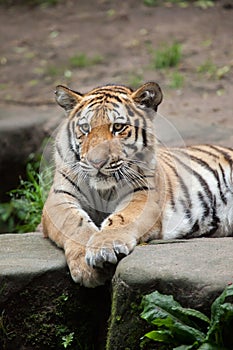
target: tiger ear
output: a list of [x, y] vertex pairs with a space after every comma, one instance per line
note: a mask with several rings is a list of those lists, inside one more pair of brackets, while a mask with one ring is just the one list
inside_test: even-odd
[[157, 111], [158, 105], [161, 103], [163, 96], [160, 86], [156, 83], [154, 82], [148, 82], [142, 86], [134, 92], [133, 92], [132, 96], [135, 102], [143, 106], [148, 108], [152, 108], [153, 110]]
[[68, 112], [72, 110], [81, 100], [82, 98], [82, 94], [79, 93], [64, 86], [60, 85], [59, 84], [56, 88], [55, 93], [57, 103]]

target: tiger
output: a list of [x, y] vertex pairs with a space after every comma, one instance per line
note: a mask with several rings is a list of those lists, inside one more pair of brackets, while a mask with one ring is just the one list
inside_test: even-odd
[[200, 144], [181, 147], [166, 147], [157, 139], [156, 117], [163, 95], [161, 88], [156, 82], [147, 82], [135, 90], [126, 86], [110, 84], [97, 87], [86, 93], [81, 93], [62, 85], [56, 87], [55, 96], [57, 102], [65, 111], [66, 115], [57, 133], [54, 143], [55, 170], [53, 182], [43, 209], [42, 220], [44, 236], [48, 237], [63, 249], [72, 279], [81, 285], [92, 288], [102, 285], [112, 278], [118, 262], [133, 251], [136, 246], [153, 240], [188, 239], [199, 237], [214, 237], [233, 236], [233, 149], [221, 146], [209, 144]]

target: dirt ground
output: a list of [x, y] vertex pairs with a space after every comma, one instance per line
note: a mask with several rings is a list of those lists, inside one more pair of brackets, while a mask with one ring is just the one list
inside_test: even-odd
[[[65, 84], [74, 89], [82, 92], [105, 83], [117, 83], [135, 87], [146, 81], [157, 81], [161, 86], [164, 93], [164, 101], [159, 111], [171, 119], [175, 116], [181, 117], [184, 124], [188, 119], [203, 120], [210, 125], [233, 130], [232, 101], [233, 83], [233, 6], [230, 1], [217, 1], [214, 6], [204, 10], [193, 3], [184, 8], [179, 5], [166, 2], [154, 7], [145, 6], [143, 0], [116, 1], [104, 0], [73, 1], [68, 0], [51, 7], [25, 7], [19, 6], [1, 7], [0, 14], [0, 67], [1, 71], [0, 86], [0, 106], [27, 105], [31, 108], [42, 105], [55, 108], [53, 92], [57, 84]], [[182, 56], [178, 67], [162, 70], [153, 68], [152, 64], [153, 54], [165, 44], [170, 45], [175, 42], [182, 43]], [[179, 86], [173, 87], [176, 71], [183, 80]], [[233, 131], [226, 140], [229, 146], [233, 146]]]

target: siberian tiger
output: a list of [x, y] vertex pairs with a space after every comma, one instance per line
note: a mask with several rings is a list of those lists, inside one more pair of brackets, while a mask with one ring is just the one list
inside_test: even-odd
[[233, 236], [233, 150], [215, 145], [197, 145], [184, 148], [169, 148], [161, 147], [156, 137], [155, 122], [156, 111], [162, 100], [162, 93], [158, 83], [148, 82], [135, 91], [124, 86], [108, 85], [97, 88], [85, 94], [80, 93], [60, 85], [56, 88], [56, 99], [59, 105], [64, 108], [68, 116], [61, 126], [55, 141], [55, 172], [53, 184], [44, 207], [42, 220], [44, 234], [64, 249], [67, 261], [73, 280], [87, 287], [94, 287], [104, 283], [113, 274], [113, 268], [121, 258], [129, 254], [139, 242], [147, 242], [153, 239], [173, 239], [180, 238]]

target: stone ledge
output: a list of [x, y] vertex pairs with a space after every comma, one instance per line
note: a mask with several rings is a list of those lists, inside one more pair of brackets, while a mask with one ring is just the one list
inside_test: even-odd
[[0, 234], [0, 241], [0, 349], [9, 350], [15, 349], [22, 350], [42, 350], [63, 349], [62, 337], [74, 333], [74, 339], [69, 346], [69, 350], [77, 350], [77, 348], [90, 349], [95, 345], [95, 350], [104, 350], [105, 344], [107, 322], [110, 312], [110, 295], [109, 286], [100, 287], [93, 289], [81, 287], [73, 282], [70, 276], [63, 251], [55, 246], [49, 239], [44, 239], [41, 233], [29, 233], [25, 234]]
[[[27, 350], [45, 350], [44, 341], [52, 341], [46, 345], [46, 350], [54, 349], [54, 341], [58, 341], [55, 334], [43, 336], [43, 326], [45, 322], [47, 327], [53, 332], [55, 327], [61, 327], [56, 322], [62, 322], [61, 326], [68, 325], [69, 332], [80, 335], [80, 327], [85, 329], [84, 335], [90, 349], [95, 343], [95, 350], [105, 350], [105, 332], [107, 328], [107, 319], [110, 313], [109, 307], [110, 303], [109, 286], [99, 287], [95, 289], [88, 289], [79, 286], [72, 281], [68, 271], [63, 251], [55, 246], [50, 240], [44, 239], [41, 233], [29, 233], [25, 234], [0, 234], [0, 310], [7, 333], [0, 337], [0, 348], [3, 343], [5, 350], [16, 348]], [[112, 285], [112, 307], [107, 340], [107, 350], [138, 350], [141, 336], [145, 333], [147, 326], [140, 318], [140, 305], [142, 295], [155, 290], [165, 294], [172, 294], [183, 306], [195, 308], [207, 313], [212, 302], [222, 291], [229, 284], [233, 282], [233, 238], [227, 238], [211, 239], [203, 238], [190, 240], [181, 240], [169, 242], [159, 241], [149, 245], [138, 246], [131, 255], [121, 260], [116, 270]], [[63, 315], [55, 322], [53, 316], [58, 314], [54, 305], [62, 294], [68, 295], [68, 304], [64, 306], [64, 310], [72, 310], [72, 315]], [[69, 350], [74, 350], [78, 347], [74, 343]], [[86, 343], [82, 343], [85, 349]], [[148, 346], [146, 350], [151, 350]]]
[[[50, 136], [55, 129], [60, 123], [63, 117], [59, 108], [40, 106], [33, 106], [33, 108], [29, 108], [28, 106], [0, 106], [0, 176], [1, 180], [0, 199], [3, 201], [9, 200], [5, 193], [14, 188], [16, 188], [19, 182], [19, 176], [25, 176], [25, 166], [31, 153], [42, 152], [41, 146], [44, 140]], [[14, 171], [9, 172], [13, 167]]]
[[212, 239], [202, 238], [200, 239], [173, 241], [171, 242], [161, 241], [157, 244], [141, 246], [136, 247], [132, 254], [122, 260], [118, 266], [113, 281], [113, 293], [111, 319], [110, 324], [107, 343], [107, 350], [121, 350], [126, 349], [135, 350], [140, 348], [140, 338], [146, 331], [147, 326], [145, 322], [139, 318], [140, 312], [139, 307], [142, 295], [157, 290], [161, 293], [166, 294], [172, 294], [176, 300], [184, 306], [198, 309], [209, 314], [211, 302], [224, 290], [227, 285], [233, 283], [233, 238], [220, 238]]
[[61, 249], [57, 248], [50, 240], [44, 239], [41, 233], [28, 233], [24, 234], [4, 234], [0, 235], [0, 284], [1, 286], [0, 303], [4, 302], [11, 295], [24, 288], [34, 279], [46, 273], [54, 271], [64, 274], [68, 272], [64, 254]]

